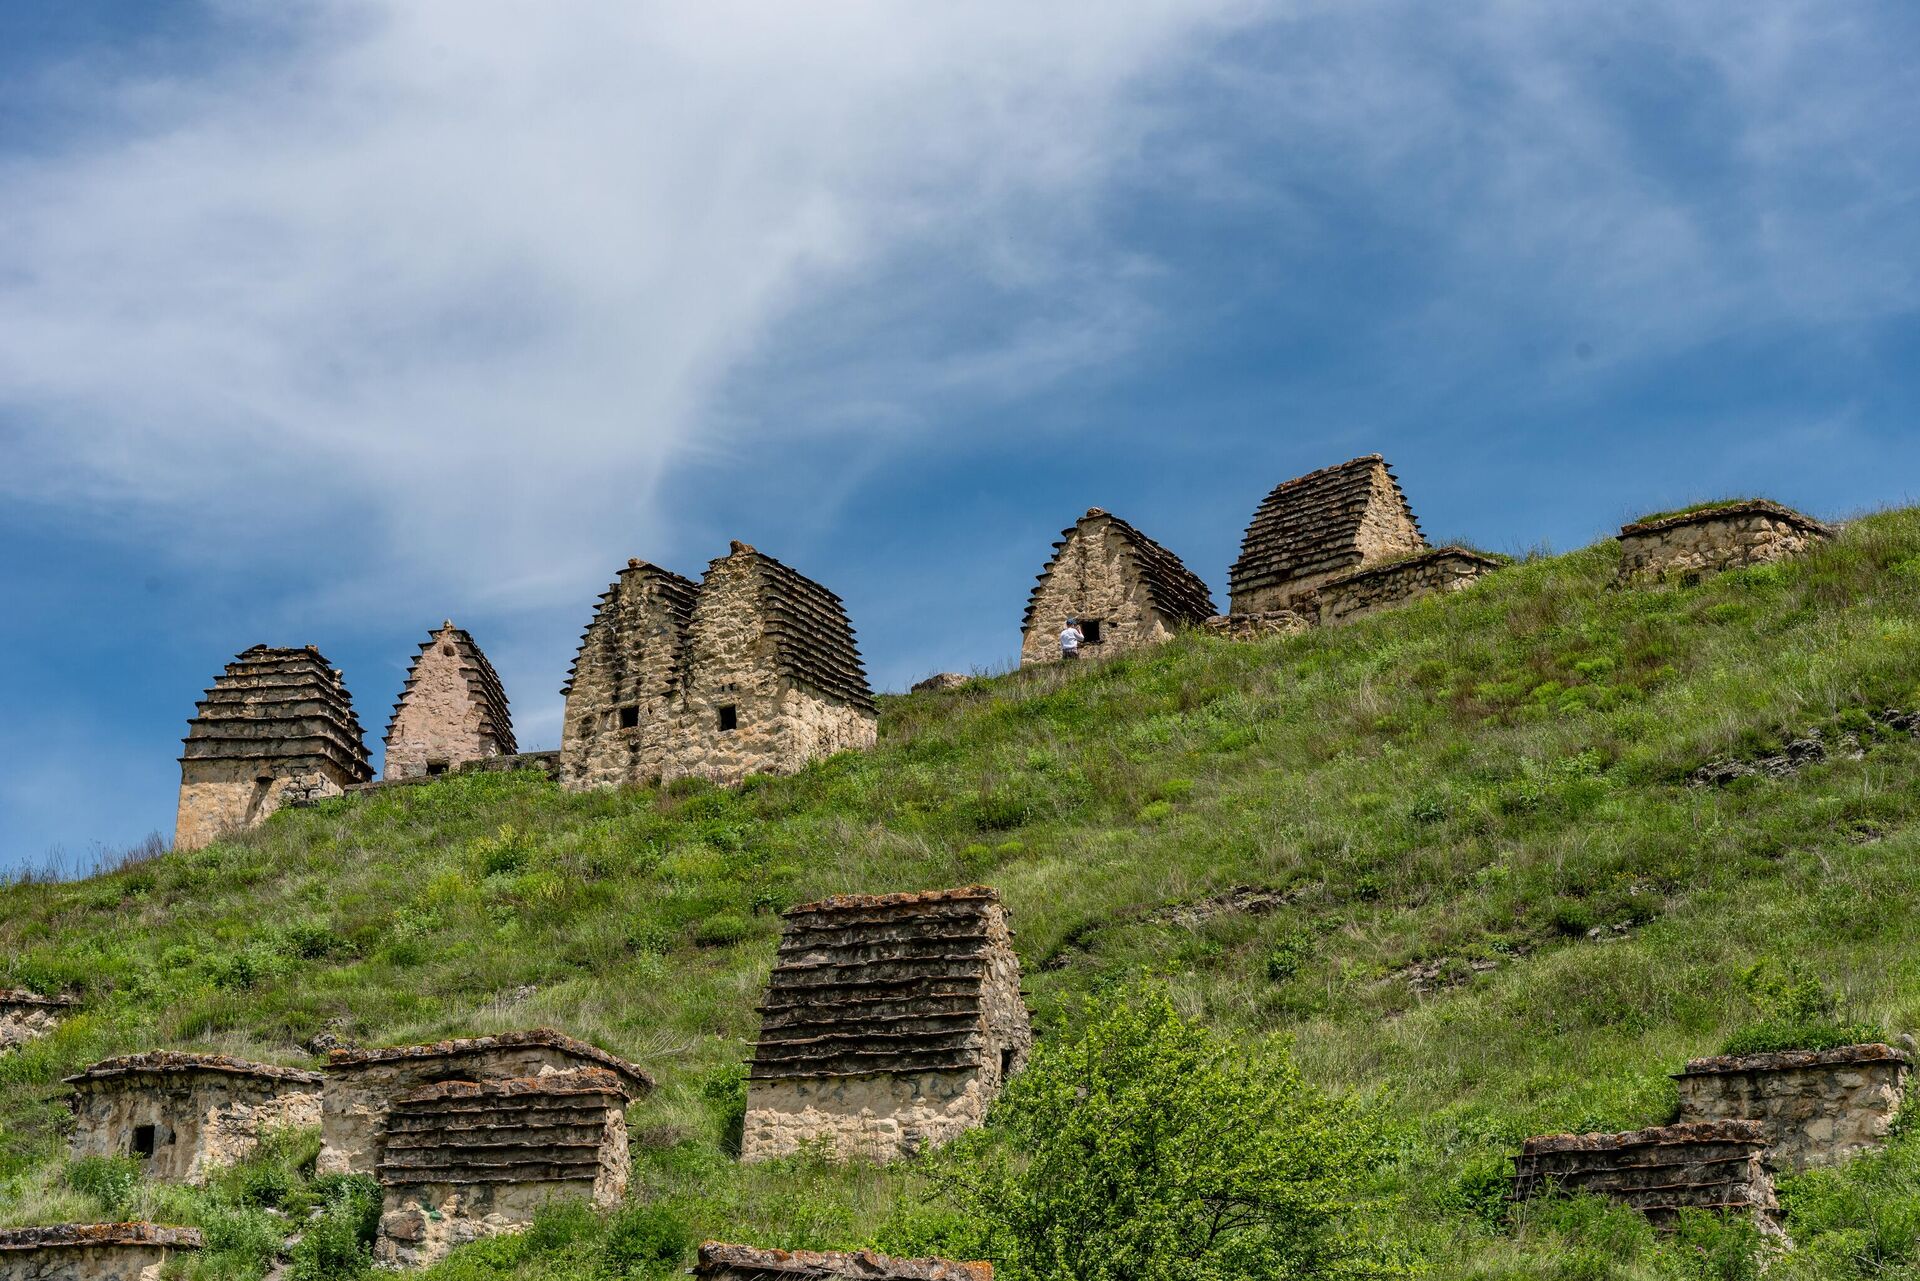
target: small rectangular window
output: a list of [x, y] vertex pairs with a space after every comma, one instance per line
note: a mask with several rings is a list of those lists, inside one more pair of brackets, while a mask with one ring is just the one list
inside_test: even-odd
[[1098, 644], [1102, 641], [1101, 621], [1096, 619], [1081, 620], [1080, 625], [1085, 642], [1089, 644]]
[[1000, 1078], [1003, 1083], [1009, 1078], [1013, 1070], [1015, 1058], [1015, 1051], [1011, 1046], [1000, 1049]]
[[445, 762], [429, 762], [426, 767], [426, 776], [433, 777], [444, 775], [448, 769], [448, 764]]
[[723, 732], [731, 732], [736, 730], [738, 724], [737, 705], [728, 704], [718, 707], [719, 729]]
[[156, 1150], [157, 1134], [157, 1126], [149, 1124], [136, 1126], [133, 1131], [131, 1146], [133, 1156], [150, 1158]]
[[618, 709], [618, 724], [620, 728], [625, 729], [637, 728], [639, 721], [639, 710], [637, 706], [625, 706]]

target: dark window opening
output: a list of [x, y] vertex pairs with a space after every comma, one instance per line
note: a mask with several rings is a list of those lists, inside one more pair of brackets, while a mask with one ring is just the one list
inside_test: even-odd
[[1085, 643], [1092, 644], [1098, 644], [1102, 641], [1101, 621], [1095, 619], [1081, 620], [1080, 626]]
[[1015, 1050], [1011, 1047], [1003, 1047], [1000, 1052], [1000, 1078], [1003, 1083], [1009, 1078], [1013, 1071], [1015, 1056]]
[[639, 721], [639, 710], [637, 706], [625, 706], [618, 709], [618, 724], [620, 728], [625, 729], [637, 728]]
[[589, 736], [593, 730], [593, 720], [591, 716], [582, 718], [578, 725], [578, 732], [579, 736], [584, 737]]
[[149, 1124], [137, 1126], [133, 1129], [132, 1144], [132, 1155], [139, 1157], [151, 1157], [155, 1154], [157, 1139], [157, 1126]]
[[737, 705], [728, 704], [718, 707], [719, 729], [723, 732], [731, 732], [737, 729], [738, 724]]
[[430, 777], [438, 776], [446, 774], [448, 770], [448, 764], [445, 762], [429, 762], [426, 766], [426, 775]]

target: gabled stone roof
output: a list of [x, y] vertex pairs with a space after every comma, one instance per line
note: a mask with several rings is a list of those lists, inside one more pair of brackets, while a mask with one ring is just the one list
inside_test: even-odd
[[757, 572], [765, 633], [773, 642], [780, 674], [867, 711], [874, 710], [874, 701], [855, 640], [855, 633], [841, 598], [818, 583], [772, 557], [736, 540], [731, 545], [729, 556], [711, 564], [748, 556]]
[[500, 754], [510, 756], [517, 753], [507, 697], [495, 669], [468, 632], [447, 621], [422, 644], [410, 663], [408, 673], [386, 728], [385, 738], [390, 743], [401, 713], [416, 683], [416, 675], [421, 659], [439, 643], [448, 642], [454, 645], [472, 702], [482, 712], [478, 731], [492, 738]]
[[551, 1048], [591, 1065], [602, 1067], [614, 1072], [639, 1093], [650, 1092], [656, 1083], [645, 1070], [593, 1045], [546, 1027], [491, 1035], [396, 1047], [334, 1049], [329, 1052], [326, 1067], [330, 1071], [349, 1071], [373, 1065], [416, 1059], [482, 1055], [492, 1051], [529, 1047]]
[[971, 1069], [980, 1066], [985, 1053], [983, 987], [988, 975], [990, 914], [1000, 910], [998, 893], [986, 886], [905, 894], [839, 896], [790, 909], [761, 1013], [763, 1025], [750, 1067], [749, 1079], [769, 1080]]
[[993, 1265], [983, 1262], [958, 1262], [935, 1258], [899, 1259], [868, 1251], [830, 1252], [772, 1250], [708, 1241], [700, 1246], [694, 1276], [703, 1277], [726, 1275], [746, 1281], [837, 1281], [843, 1277], [863, 1281], [992, 1281]]
[[642, 695], [666, 695], [679, 680], [687, 633], [700, 589], [697, 583], [662, 567], [633, 557], [613, 584], [600, 595], [593, 617], [582, 634], [579, 646], [561, 691], [563, 697], [572, 693], [581, 660], [597, 632], [611, 637], [616, 630], [610, 612], [624, 588], [633, 589], [637, 584], [651, 587], [677, 631], [676, 660], [664, 673], [666, 679], [660, 689], [635, 691]]
[[1244, 534], [1240, 555], [1230, 570], [1230, 592], [1234, 595], [1311, 575], [1334, 572], [1359, 564], [1362, 554], [1356, 543], [1377, 476], [1383, 474], [1416, 532], [1419, 527], [1391, 470], [1381, 455], [1371, 454], [1283, 482], [1265, 497]]
[[198, 1229], [186, 1227], [166, 1226], [145, 1222], [124, 1222], [105, 1224], [66, 1224], [0, 1229], [0, 1251], [27, 1251], [44, 1249], [125, 1246], [159, 1246], [183, 1249], [199, 1249], [204, 1242]]
[[631, 1096], [620, 1075], [605, 1069], [595, 1068], [524, 1078], [442, 1082], [421, 1087], [397, 1098], [389, 1114], [378, 1178], [387, 1186], [468, 1185], [495, 1183], [594, 1182], [601, 1171], [607, 1111], [625, 1106]]
[[1704, 523], [1747, 515], [1764, 515], [1773, 517], [1808, 532], [1828, 537], [1834, 532], [1830, 526], [1781, 504], [1762, 498], [1730, 501], [1655, 519], [1632, 522], [1622, 527], [1617, 537], [1622, 539], [1649, 534], [1687, 525]]
[[1174, 622], [1197, 625], [1216, 612], [1209, 587], [1173, 553], [1123, 519], [1098, 507], [1090, 508], [1079, 521], [1063, 530], [1060, 539], [1053, 544], [1054, 554], [1038, 577], [1021, 622], [1023, 634], [1031, 629], [1043, 586], [1051, 576], [1060, 556], [1078, 529], [1104, 520], [1125, 540], [1154, 609]]
[[92, 1065], [77, 1074], [64, 1078], [64, 1083], [77, 1085], [130, 1076], [190, 1073], [214, 1073], [318, 1086], [323, 1078], [317, 1073], [301, 1069], [253, 1062], [218, 1054], [199, 1054], [163, 1050], [105, 1059]]
[[1821, 1067], [1883, 1062], [1909, 1064], [1912, 1058], [1902, 1050], [1881, 1043], [1866, 1043], [1819, 1051], [1788, 1051], [1729, 1056], [1713, 1056], [1689, 1060], [1683, 1071], [1671, 1075], [1676, 1079], [1691, 1076], [1790, 1071]]
[[182, 762], [197, 760], [255, 760], [263, 762], [329, 764], [359, 782], [373, 777], [363, 732], [341, 678], [315, 647], [278, 648], [256, 645], [237, 656], [197, 705], [197, 715], [190, 720]]

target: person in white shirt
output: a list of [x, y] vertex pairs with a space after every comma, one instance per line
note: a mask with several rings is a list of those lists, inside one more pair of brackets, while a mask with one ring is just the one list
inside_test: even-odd
[[1085, 640], [1076, 617], [1069, 617], [1059, 637], [1062, 660], [1077, 660], [1080, 645]]

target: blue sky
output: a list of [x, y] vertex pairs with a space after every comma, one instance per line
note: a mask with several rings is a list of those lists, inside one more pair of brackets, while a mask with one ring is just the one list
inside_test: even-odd
[[557, 742], [560, 682], [597, 593], [633, 554], [691, 573], [742, 537], [842, 593], [878, 687], [1010, 660], [1026, 590], [1059, 529], [1092, 504], [1119, 512], [1182, 555], [1224, 601], [1226, 567], [1258, 498], [1285, 477], [1376, 449], [1393, 461], [1429, 534], [1512, 551], [1583, 546], [1644, 510], [1726, 493], [1764, 493], [1829, 517], [1917, 498], [1920, 422], [1920, 9], [1848, 0], [1066, 1], [927, 5], [458, 0], [81, 0], [0, 10], [0, 863], [32, 866], [170, 831], [180, 737], [200, 689], [247, 645], [316, 643], [345, 672], [363, 722], [377, 739], [416, 643], [444, 616], [470, 627], [502, 672], [525, 746]]

